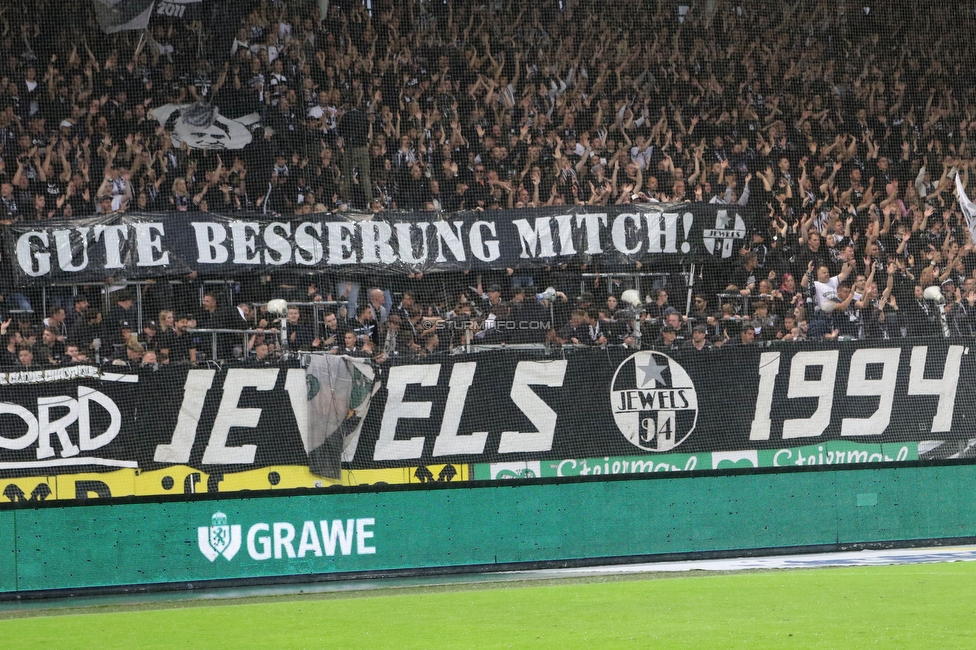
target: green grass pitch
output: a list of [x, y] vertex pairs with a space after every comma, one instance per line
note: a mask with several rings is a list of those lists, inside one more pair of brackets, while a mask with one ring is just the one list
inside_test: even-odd
[[709, 573], [605, 579], [487, 584], [219, 601], [67, 609], [0, 614], [0, 648], [11, 650], [22, 648], [350, 648], [760, 648], [976, 648], [976, 562], [715, 574]]

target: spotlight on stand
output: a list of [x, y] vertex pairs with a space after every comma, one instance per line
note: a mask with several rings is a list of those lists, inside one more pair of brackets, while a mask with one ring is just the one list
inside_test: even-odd
[[287, 319], [283, 317], [287, 314], [288, 305], [287, 301], [279, 298], [270, 300], [267, 305], [268, 312], [278, 317], [277, 320], [280, 325], [280, 341], [282, 350], [288, 350]]
[[944, 297], [939, 286], [933, 285], [926, 288], [923, 293], [923, 297], [927, 300], [935, 302], [938, 304], [944, 303]]
[[645, 308], [644, 302], [641, 298], [640, 292], [636, 289], [629, 289], [624, 291], [621, 295], [620, 302], [627, 307], [621, 311], [620, 315], [629, 318], [633, 318], [633, 335], [638, 341], [641, 337], [641, 315]]
[[267, 307], [268, 312], [279, 316], [286, 315], [288, 304], [286, 300], [282, 299], [273, 299], [268, 302]]
[[639, 291], [635, 289], [628, 289], [621, 294], [621, 302], [627, 304], [636, 309], [642, 305], [642, 302]]

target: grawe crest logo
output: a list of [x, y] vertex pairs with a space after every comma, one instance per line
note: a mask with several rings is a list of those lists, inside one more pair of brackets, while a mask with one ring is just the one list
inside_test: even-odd
[[692, 432], [697, 421], [698, 407], [696, 390], [688, 373], [676, 362], [660, 352], [641, 351], [632, 355], [622, 362], [615, 373], [611, 386], [611, 406], [616, 425], [631, 444], [647, 451], [666, 452], [680, 445]]
[[201, 552], [210, 562], [214, 562], [218, 556], [223, 555], [226, 560], [231, 561], [241, 548], [242, 538], [241, 525], [228, 525], [226, 515], [221, 512], [213, 513], [211, 526], [202, 526], [198, 528], [198, 545]]

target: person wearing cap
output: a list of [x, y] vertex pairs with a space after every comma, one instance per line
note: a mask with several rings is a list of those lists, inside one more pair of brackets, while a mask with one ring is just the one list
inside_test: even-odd
[[714, 347], [707, 337], [708, 329], [706, 325], [701, 324], [693, 326], [692, 335], [691, 339], [683, 342], [682, 349], [698, 352], [707, 352], [713, 350]]
[[[135, 326], [138, 322], [138, 316], [136, 307], [134, 305], [134, 296], [131, 290], [127, 288], [121, 290], [116, 293], [114, 298], [115, 304], [111, 309], [107, 320], [111, 323], [119, 323], [125, 320]], [[120, 343], [116, 340], [109, 340], [108, 343]]]
[[746, 249], [748, 253], [756, 254], [757, 258], [756, 268], [760, 270], [766, 268], [766, 262], [770, 252], [770, 248], [767, 243], [768, 230], [767, 226], [763, 225], [752, 228], [751, 237], [751, 242]]
[[588, 309], [594, 305], [595, 299], [594, 295], [588, 291], [583, 291], [576, 299], [576, 304], [577, 308], [582, 309]]
[[607, 340], [608, 344], [615, 345], [622, 344], [632, 331], [631, 326], [631, 320], [623, 318], [619, 319], [614, 318], [614, 313], [608, 305], [598, 309], [592, 307], [597, 313], [597, 318], [600, 328]]
[[113, 207], [113, 196], [105, 194], [97, 197], [95, 210], [97, 214], [110, 214], [116, 211]]
[[490, 313], [492, 309], [502, 303], [500, 284], [494, 283], [488, 286], [485, 292], [479, 292], [482, 302], [482, 304], [478, 307], [482, 313], [486, 315]]
[[81, 293], [75, 296], [73, 309], [65, 316], [68, 323], [68, 341], [78, 345], [80, 349], [87, 350], [93, 342], [96, 332], [102, 322], [102, 313], [97, 310], [91, 310], [86, 296]]
[[653, 347], [658, 350], [671, 351], [680, 349], [681, 345], [677, 340], [678, 330], [672, 325], [665, 325], [662, 329], [660, 334], [654, 342]]
[[156, 321], [149, 321], [143, 326], [142, 334], [139, 338], [144, 348], [148, 351], [159, 351], [160, 344], [159, 328]]
[[132, 341], [137, 340], [134, 334], [134, 325], [128, 321], [124, 320], [118, 322], [118, 337], [113, 345], [117, 348], [123, 347]]
[[68, 328], [70, 337], [70, 330], [80, 321], [85, 320], [87, 311], [89, 307], [89, 302], [86, 295], [79, 293], [73, 297], [73, 308], [65, 314], [65, 322]]

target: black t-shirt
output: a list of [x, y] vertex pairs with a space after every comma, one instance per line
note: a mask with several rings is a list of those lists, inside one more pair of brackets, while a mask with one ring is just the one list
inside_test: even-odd
[[348, 112], [343, 116], [339, 126], [340, 135], [343, 137], [345, 148], [367, 147], [368, 142], [368, 122], [364, 113], [357, 108]]
[[169, 358], [171, 362], [189, 361], [190, 357], [190, 351], [193, 347], [192, 342], [192, 337], [188, 334], [178, 335], [175, 330], [170, 329], [159, 334], [157, 338], [159, 341], [159, 349], [168, 351]]
[[[10, 367], [15, 366], [19, 363], [18, 354], [17, 352], [9, 352], [5, 344], [1, 350], [0, 348], [0, 366], [5, 367]], [[1, 343], [7, 343], [9, 337], [3, 337]]]

